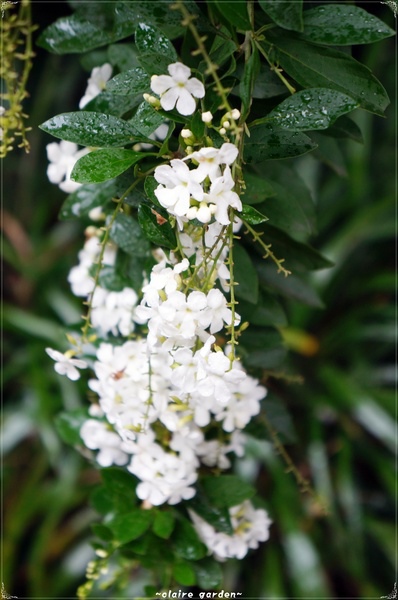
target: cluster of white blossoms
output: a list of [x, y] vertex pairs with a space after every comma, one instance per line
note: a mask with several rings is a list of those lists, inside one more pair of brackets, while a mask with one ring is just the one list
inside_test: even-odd
[[[258, 412], [267, 389], [247, 373], [225, 340], [225, 331], [240, 326], [240, 317], [224, 294], [229, 291], [230, 274], [228, 258], [230, 237], [241, 227], [241, 222], [232, 209], [242, 211], [242, 204], [236, 191], [233, 175], [239, 149], [227, 140], [220, 148], [208, 147], [190, 150], [186, 156], [156, 167], [154, 175], [158, 185], [155, 191], [156, 198], [178, 224], [178, 246], [174, 251], [152, 250], [156, 262], [139, 293], [127, 287], [119, 292], [108, 291], [94, 280], [99, 261], [106, 267], [115, 265], [117, 248], [108, 242], [102, 250], [101, 231], [93, 227], [87, 229], [88, 238], [79, 255], [79, 264], [72, 269], [68, 278], [75, 295], [87, 298], [90, 304], [90, 319], [97, 341], [93, 352], [83, 361], [74, 350], [62, 354], [49, 348], [47, 352], [56, 361], [55, 370], [75, 380], [80, 376], [77, 369], [90, 367], [95, 375], [89, 382], [89, 387], [98, 399], [90, 406], [89, 417], [80, 429], [80, 436], [101, 467], [122, 466], [138, 479], [136, 493], [145, 506], [174, 505], [194, 498], [200, 470], [207, 469], [229, 470], [233, 457], [243, 457], [245, 440], [244, 429]], [[218, 531], [193, 511], [188, 512], [200, 537], [217, 560], [243, 557], [249, 550], [268, 538], [270, 521], [265, 511], [246, 502], [229, 510], [233, 536]], [[191, 70], [179, 62], [168, 67], [169, 75], [152, 76], [151, 89], [160, 96], [158, 103], [165, 110], [175, 109], [183, 115], [193, 114], [196, 106], [195, 98], [204, 98], [204, 84], [190, 76]], [[180, 135], [185, 140], [194, 139], [192, 132], [185, 128]], [[202, 114], [203, 123], [210, 123], [212, 117], [208, 112]], [[231, 111], [231, 119], [239, 119], [239, 111]]]

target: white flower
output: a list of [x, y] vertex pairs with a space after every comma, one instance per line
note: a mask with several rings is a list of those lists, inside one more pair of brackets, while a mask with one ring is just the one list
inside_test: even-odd
[[127, 463], [129, 459], [129, 455], [123, 450], [127, 450], [126, 445], [116, 432], [111, 431], [106, 423], [92, 419], [88, 419], [83, 425], [80, 430], [80, 436], [87, 448], [94, 450], [99, 450], [96, 459], [99, 465], [103, 467], [108, 467], [113, 464], [118, 465], [123, 465]]
[[222, 173], [219, 165], [231, 165], [236, 159], [239, 153], [237, 148], [234, 144], [227, 142], [222, 145], [219, 149], [211, 147], [206, 147], [192, 153], [182, 160], [195, 160], [199, 165], [196, 171], [196, 179], [201, 182], [208, 176], [212, 182], [223, 174]]
[[181, 159], [173, 159], [169, 165], [161, 165], [155, 169], [154, 177], [160, 185], [155, 189], [155, 194], [161, 205], [168, 210], [169, 213], [180, 217], [185, 216], [190, 207], [190, 198], [192, 197], [199, 201], [203, 199], [203, 190], [197, 178], [195, 171], [190, 171], [187, 165]]
[[90, 77], [87, 82], [88, 84], [84, 95], [81, 99], [79, 103], [79, 108], [81, 109], [105, 89], [106, 83], [110, 78], [112, 74], [112, 67], [109, 63], [105, 63], [105, 64], [99, 67], [95, 67], [92, 71]]
[[229, 207], [234, 208], [241, 212], [242, 208], [242, 203], [237, 193], [232, 190], [235, 184], [232, 178], [229, 166], [226, 165], [223, 176], [219, 177], [212, 183], [208, 194], [205, 194], [204, 199], [208, 202], [216, 205], [215, 217], [218, 222], [223, 225], [228, 225], [230, 222], [228, 211]]
[[175, 106], [179, 113], [186, 116], [194, 113], [196, 105], [194, 98], [203, 98], [205, 94], [205, 90], [203, 84], [196, 78], [190, 78], [191, 72], [190, 68], [178, 62], [169, 65], [168, 68], [169, 75], [153, 75], [151, 78], [151, 87], [152, 91], [160, 96], [160, 104], [164, 110], [171, 111]]
[[46, 353], [56, 362], [54, 366], [55, 371], [59, 374], [65, 375], [70, 379], [74, 381], [80, 379], [80, 374], [77, 368], [82, 369], [87, 368], [88, 364], [84, 361], [79, 359], [75, 359], [67, 355], [57, 351], [51, 348], [46, 348]]
[[86, 148], [79, 150], [77, 144], [63, 140], [59, 143], [55, 142], [51, 143], [46, 146], [47, 156], [50, 163], [47, 169], [47, 176], [51, 183], [57, 184], [61, 190], [67, 193], [71, 193], [77, 189], [81, 184], [71, 180], [70, 176], [76, 161], [90, 151]]

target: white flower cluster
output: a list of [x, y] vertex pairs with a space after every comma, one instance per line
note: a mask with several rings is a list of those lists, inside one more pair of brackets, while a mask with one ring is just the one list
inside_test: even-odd
[[229, 558], [235, 558], [242, 559], [247, 553], [249, 549], [256, 549], [260, 542], [266, 541], [269, 536], [269, 529], [271, 522], [265, 510], [261, 509], [255, 509], [249, 501], [245, 501], [241, 505], [233, 507], [229, 510], [232, 527], [234, 531], [234, 535], [229, 535], [225, 533], [216, 531], [213, 527], [192, 510], [189, 511], [195, 528], [199, 536], [217, 560], [224, 561]]
[[[99, 434], [103, 427], [102, 422], [97, 429], [91, 419], [80, 432], [88, 448], [101, 450], [97, 459], [101, 465], [128, 463], [127, 468], [142, 481], [137, 488], [138, 497], [155, 505], [166, 503], [174, 504], [194, 496], [198, 468], [202, 464], [223, 469], [230, 468], [229, 453], [242, 454], [242, 430], [260, 410], [260, 401], [267, 391], [253, 378], [246, 373], [238, 361], [231, 362], [226, 353], [215, 345], [214, 334], [231, 322], [231, 312], [222, 293], [217, 289], [211, 289], [207, 294], [194, 290], [187, 296], [181, 291], [184, 287], [183, 274], [190, 264], [185, 260], [172, 266], [163, 261], [153, 269], [150, 281], [143, 289], [143, 300], [136, 309], [134, 319], [148, 325], [148, 337], [126, 342], [118, 347], [104, 342], [99, 347], [94, 369], [97, 378], [90, 381], [90, 388], [98, 394], [100, 408], [105, 419], [119, 436], [119, 447], [113, 436]], [[218, 423], [222, 426], [216, 438], [211, 437], [214, 433]], [[203, 429], [209, 428], [209, 440]]]
[[[91, 314], [91, 322], [101, 336], [111, 333], [115, 336], [119, 333], [125, 336], [129, 335], [134, 329], [133, 313], [139, 298], [133, 288], [125, 287], [120, 292], [107, 290], [99, 285], [96, 286], [91, 271], [98, 262], [101, 249], [101, 243], [98, 236], [99, 230], [91, 227], [88, 228], [89, 236], [83, 248], [79, 253], [79, 264], [71, 269], [68, 278], [72, 291], [76, 296], [89, 297], [92, 305]], [[117, 249], [112, 243], [107, 243], [102, 262], [103, 266], [111, 266], [115, 264]]]
[[[63, 353], [47, 348], [48, 354], [56, 361], [55, 370], [74, 380], [80, 376], [77, 369], [92, 366], [95, 376], [89, 382], [89, 388], [98, 396], [98, 403], [90, 405], [90, 416], [81, 428], [80, 435], [87, 448], [96, 452], [96, 461], [103, 467], [114, 465], [123, 466], [138, 479], [137, 496], [148, 505], [176, 504], [194, 497], [199, 470], [207, 467], [222, 470], [230, 468], [232, 456], [243, 456], [245, 439], [244, 429], [260, 410], [260, 401], [266, 396], [266, 389], [246, 372], [223, 339], [223, 329], [239, 326], [240, 317], [229, 304], [222, 290], [229, 291], [228, 241], [233, 233], [239, 230], [241, 222], [232, 209], [242, 210], [233, 175], [239, 149], [228, 140], [219, 147], [187, 148], [196, 142], [190, 129], [183, 129], [180, 136], [187, 149], [187, 155], [157, 167], [153, 173], [158, 185], [155, 191], [156, 199], [178, 223], [178, 248], [167, 255], [159, 248], [152, 253], [157, 261], [143, 287], [140, 302], [136, 292], [128, 286], [119, 292], [109, 291], [95, 283], [93, 275], [100, 258], [104, 267], [115, 266], [117, 248], [109, 242], [101, 252], [100, 231], [92, 227], [87, 229], [88, 238], [79, 255], [79, 264], [72, 269], [68, 278], [74, 295], [88, 298], [90, 305], [90, 319], [98, 340], [95, 359], [86, 361], [78, 359], [74, 350]], [[233, 536], [218, 532], [192, 510], [190, 516], [199, 536], [216, 559], [240, 558], [267, 538], [270, 522], [265, 510], [256, 510], [249, 501], [230, 509]], [[155, 106], [189, 115], [195, 111], [197, 98], [204, 98], [204, 86], [198, 79], [190, 77], [191, 70], [179, 62], [168, 66], [169, 75], [152, 76], [151, 88], [160, 98], [145, 97]], [[69, 174], [78, 153], [77, 147], [63, 142], [48, 146], [50, 179], [58, 183]], [[99, 92], [111, 73], [109, 64], [92, 73], [81, 107]], [[241, 114], [235, 109], [225, 115], [222, 124], [224, 132], [229, 125], [228, 119], [237, 120]], [[202, 114], [203, 123], [211, 123], [213, 116], [208, 112]]]
[[[159, 185], [155, 190], [155, 194], [159, 202], [169, 213], [177, 218], [181, 229], [184, 222], [195, 219], [204, 224], [209, 223], [213, 218], [222, 225], [230, 224], [229, 207], [242, 211], [242, 204], [238, 195], [233, 189], [235, 184], [231, 174], [230, 165], [237, 159], [238, 149], [231, 143], [227, 142], [222, 145], [220, 149], [206, 147], [189, 155], [183, 159], [173, 159], [169, 165], [162, 165], [156, 168], [154, 175]], [[186, 163], [189, 159], [199, 165], [195, 168], [190, 170]]]

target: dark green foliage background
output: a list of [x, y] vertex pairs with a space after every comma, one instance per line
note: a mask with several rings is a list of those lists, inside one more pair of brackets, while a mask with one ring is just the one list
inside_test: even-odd
[[[291, 377], [290, 383], [274, 370], [268, 382], [267, 413], [303, 477], [311, 477], [315, 491], [325, 499], [329, 509], [328, 517], [323, 516], [318, 503], [301, 493], [279, 456], [271, 452], [267, 442], [253, 441], [240, 469], [251, 472], [260, 495], [266, 498], [274, 523], [270, 540], [246, 560], [227, 565], [223, 587], [253, 597], [378, 597], [389, 594], [396, 579], [396, 520], [394, 354], [395, 235], [394, 186], [395, 95], [394, 39], [366, 46], [355, 46], [354, 56], [373, 71], [386, 88], [392, 101], [383, 118], [358, 110], [353, 115], [363, 133], [364, 145], [352, 141], [340, 143], [319, 134], [318, 163], [309, 154], [300, 159], [300, 173], [315, 191], [318, 231], [310, 242], [335, 265], [315, 274], [309, 282], [322, 301], [322, 308], [314, 295], [313, 307], [286, 299], [288, 357], [286, 369]], [[65, 278], [82, 244], [83, 224], [72, 221], [58, 221], [58, 212], [66, 196], [46, 180], [45, 145], [54, 139], [37, 128], [49, 116], [75, 110], [88, 78], [76, 55], [56, 56], [39, 48], [29, 84], [31, 97], [27, 105], [32, 127], [30, 155], [14, 153], [4, 161], [3, 182], [4, 216], [4, 401], [3, 476], [4, 480], [3, 581], [8, 592], [21, 597], [74, 597], [90, 556], [91, 525], [97, 518], [87, 499], [100, 476], [78, 453], [62, 442], [55, 428], [55, 419], [62, 409], [75, 410], [84, 405], [85, 387], [57, 376], [43, 349], [48, 345], [58, 348], [65, 326], [78, 320], [81, 308], [71, 297]], [[33, 17], [40, 30], [71, 11], [66, 2], [33, 3]], [[393, 27], [393, 15], [387, 6], [369, 2], [363, 7]], [[146, 577], [138, 569], [122, 597], [138, 596]], [[260, 330], [253, 326], [251, 346], [264, 352]], [[263, 264], [264, 277], [269, 281], [268, 263]]]

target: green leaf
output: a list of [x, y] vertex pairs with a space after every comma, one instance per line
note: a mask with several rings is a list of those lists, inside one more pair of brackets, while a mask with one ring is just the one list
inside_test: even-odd
[[255, 494], [255, 489], [249, 484], [234, 475], [222, 475], [218, 476], [207, 476], [202, 478], [201, 482], [210, 503], [219, 508], [230, 508], [239, 505], [245, 500], [250, 498]]
[[202, 518], [211, 525], [218, 531], [225, 533], [229, 536], [234, 534], [228, 509], [225, 507], [216, 507], [211, 504], [203, 489], [199, 486], [195, 496], [187, 505]]
[[285, 29], [303, 32], [302, 0], [287, 1], [285, 0], [259, 0], [259, 4], [264, 11], [276, 24]]
[[44, 30], [36, 43], [47, 50], [58, 54], [73, 53], [83, 53], [98, 47], [103, 46], [131, 35], [134, 31], [135, 27], [135, 23], [121, 18], [115, 18], [111, 29], [104, 27], [102, 23], [96, 22], [78, 14], [74, 14], [69, 16], [60, 18]]
[[361, 107], [377, 114], [382, 115], [389, 102], [388, 96], [384, 88], [367, 67], [361, 64], [345, 53], [334, 49], [313, 45], [292, 35], [287, 36], [273, 31], [267, 31], [267, 41], [270, 45], [266, 48], [269, 53], [272, 49], [271, 55], [272, 60], [276, 60], [285, 71], [302, 86], [307, 88], [318, 87], [334, 89], [348, 95], [359, 102]]
[[286, 87], [272, 70], [268, 64], [261, 64], [259, 73], [255, 81], [252, 94], [254, 99], [266, 99], [281, 95], [286, 95], [288, 92]]
[[207, 548], [200, 540], [196, 531], [191, 523], [185, 518], [181, 517], [179, 521], [176, 524], [176, 529], [173, 535], [172, 542], [175, 554], [179, 557], [189, 560], [198, 560], [207, 555]]
[[57, 416], [55, 420], [55, 424], [60, 437], [67, 443], [73, 445], [82, 445], [82, 440], [80, 436], [80, 430], [83, 424], [87, 421], [88, 415], [87, 411], [82, 409], [77, 409], [71, 411], [62, 413]]
[[337, 140], [323, 133], [311, 132], [311, 137], [317, 145], [314, 155], [316, 158], [331, 168], [341, 177], [347, 177], [347, 164], [346, 159], [339, 145]]
[[[238, 48], [236, 43], [231, 39], [228, 31], [225, 27], [221, 26], [219, 31], [214, 40], [209, 54], [211, 59], [213, 63], [220, 67], [229, 59]], [[202, 61], [198, 67], [199, 72], [204, 72], [206, 65], [205, 61]]]
[[130, 508], [133, 503], [135, 498], [136, 481], [135, 477], [123, 469], [115, 467], [110, 467], [101, 470], [101, 476], [103, 480], [105, 488], [110, 491], [111, 491], [114, 497], [120, 498], [124, 497], [129, 502]]
[[144, 534], [148, 530], [152, 523], [153, 519], [153, 511], [136, 508], [132, 508], [129, 513], [117, 516], [110, 521], [107, 525], [113, 533], [115, 538], [119, 543], [124, 544], [136, 539]]
[[268, 221], [268, 218], [256, 209], [249, 205], [243, 205], [242, 212], [241, 210], [240, 216], [243, 220], [252, 225], [257, 225], [262, 223]]
[[[175, 249], [177, 245], [177, 240], [173, 229], [167, 219], [167, 212], [165, 216], [160, 213], [155, 214], [150, 206], [143, 204], [139, 206], [138, 213], [138, 220], [143, 232], [148, 239], [155, 244], [161, 246], [171, 249]], [[164, 218], [167, 220], [163, 223], [161, 222]], [[159, 217], [160, 217], [160, 221], [158, 222]]]
[[[142, 23], [147, 23], [159, 28], [169, 39], [173, 39], [185, 33], [185, 28], [181, 23], [181, 12], [172, 9], [175, 0], [142, 0], [138, 1], [130, 1], [125, 3], [125, 17], [135, 24]], [[197, 6], [192, 2], [185, 0], [188, 10], [193, 14], [199, 14]]]
[[349, 4], [328, 4], [306, 10], [304, 14], [304, 31], [301, 37], [309, 41], [318, 43], [343, 46], [348, 45], [372, 43], [388, 37], [392, 36], [396, 33], [382, 21], [362, 8]]
[[250, 256], [245, 249], [241, 245], [235, 244], [233, 251], [234, 273], [234, 279], [238, 284], [235, 289], [235, 292], [238, 298], [241, 298], [253, 304], [256, 304], [258, 297], [258, 276]]
[[134, 108], [141, 102], [142, 98], [141, 96], [123, 96], [104, 91], [99, 94], [84, 106], [85, 111], [90, 111], [111, 115], [117, 117], [121, 117]]
[[343, 115], [328, 129], [327, 134], [334, 137], [339, 138], [348, 138], [353, 140], [359, 143], [363, 143], [363, 138], [362, 133], [357, 123], [348, 117]]
[[267, 224], [277, 227], [281, 229], [293, 237], [306, 236], [315, 233], [316, 222], [315, 205], [313, 201], [309, 190], [302, 180], [292, 168], [288, 167], [284, 164], [276, 163], [274, 168], [263, 171], [267, 174], [268, 178], [272, 177], [271, 184], [275, 193], [275, 195], [259, 206], [260, 212], [266, 212], [269, 220]]
[[93, 184], [89, 184], [80, 186], [71, 194], [67, 197], [61, 208], [59, 215], [60, 219], [64, 220], [80, 218], [87, 215], [94, 208], [98, 206], [104, 206], [111, 201], [115, 191], [115, 181], [109, 181], [100, 186]]
[[340, 116], [357, 108], [359, 104], [354, 100], [345, 94], [330, 89], [320, 88], [314, 88], [298, 92], [286, 99], [269, 113], [269, 115], [259, 121], [269, 120], [273, 121], [278, 127], [292, 131], [300, 131], [326, 129]]
[[121, 72], [130, 70], [138, 66], [137, 55], [133, 44], [120, 43], [118, 44], [113, 44], [109, 46], [107, 51], [108, 55], [108, 60], [112, 65], [116, 66]]
[[125, 121], [116, 117], [109, 115], [100, 113], [84, 111], [60, 114], [50, 119], [41, 125], [40, 128], [53, 136], [85, 146], [102, 147], [115, 147], [138, 141], [149, 141], [145, 137], [140, 134], [132, 125]]
[[133, 125], [135, 129], [148, 138], [161, 124], [165, 122], [163, 116], [158, 113], [150, 104], [146, 102], [142, 102], [139, 106], [133, 118], [129, 122]]
[[240, 30], [246, 31], [252, 29], [248, 13], [246, 0], [236, 0], [230, 3], [226, 3], [221, 0], [213, 0], [219, 11], [227, 21]]
[[101, 523], [95, 523], [91, 525], [91, 527], [93, 534], [103, 541], [112, 541], [113, 539], [113, 534], [110, 528], [105, 525]]
[[131, 96], [140, 95], [150, 91], [150, 77], [142, 67], [136, 67], [127, 71], [123, 72], [109, 80], [106, 85], [106, 90], [113, 94]]
[[249, 58], [245, 63], [243, 74], [239, 87], [239, 91], [242, 102], [242, 119], [246, 119], [247, 115], [249, 114], [252, 101], [252, 95], [254, 84], [258, 74], [260, 66], [260, 60], [257, 48], [253, 45], [251, 54]]
[[174, 563], [172, 571], [175, 581], [178, 583], [185, 586], [193, 586], [196, 582], [196, 574], [192, 564], [183, 560], [179, 560]]
[[263, 177], [249, 172], [246, 172], [244, 176], [245, 183], [244, 192], [242, 199], [245, 206], [245, 210], [247, 210], [247, 205], [252, 205], [257, 204], [270, 197], [275, 195], [271, 182]]
[[154, 522], [152, 528], [153, 532], [159, 537], [163, 539], [168, 539], [173, 531], [175, 523], [175, 518], [173, 513], [169, 511], [162, 511], [160, 510], [156, 512]]
[[262, 263], [257, 264], [257, 269], [260, 280], [265, 286], [274, 290], [283, 296], [294, 300], [315, 308], [323, 308], [323, 303], [316, 291], [304, 280], [294, 274], [285, 277], [276, 271], [277, 269], [273, 265]]
[[267, 123], [257, 126], [253, 126], [250, 130], [250, 137], [247, 136], [244, 147], [244, 160], [249, 163], [261, 162], [268, 159], [280, 159], [298, 156], [316, 149], [316, 144], [307, 136], [300, 132], [290, 132], [279, 130], [271, 123]]
[[144, 187], [145, 193], [152, 203], [159, 207], [161, 206], [154, 192], [154, 191], [158, 186], [159, 185], [155, 178], [152, 176], [148, 176], [145, 180]]
[[[287, 269], [296, 272], [300, 271], [325, 269], [333, 266], [333, 263], [308, 244], [296, 240], [291, 237], [281, 230], [268, 224], [261, 229], [264, 233], [264, 240], [267, 244], [271, 243], [273, 252], [279, 257], [285, 259], [285, 265]], [[253, 242], [254, 247], [257, 249], [259, 254], [263, 255], [263, 250]]]
[[279, 332], [273, 328], [257, 327], [255, 329], [250, 327], [244, 331], [240, 339], [240, 348], [245, 366], [250, 367], [264, 369], [279, 369], [286, 359], [286, 350], [281, 336]]
[[217, 589], [221, 586], [223, 579], [223, 572], [219, 563], [211, 558], [204, 558], [204, 559], [197, 561], [193, 564], [196, 574], [198, 586], [204, 590], [212, 590]]
[[119, 149], [102, 149], [90, 153], [80, 158], [74, 165], [71, 175], [71, 180], [83, 183], [100, 183], [112, 179], [116, 177], [125, 171], [131, 166], [148, 155], [144, 153], [138, 153], [131, 150]]
[[162, 55], [169, 60], [169, 63], [175, 62], [179, 59], [173, 45], [170, 41], [157, 27], [142, 22], [138, 24], [135, 36], [136, 47], [139, 54], [153, 53], [157, 53]]
[[113, 241], [128, 254], [139, 257], [148, 256], [150, 248], [149, 243], [137, 221], [130, 216], [123, 213], [119, 213], [111, 226], [110, 236]]
[[242, 318], [243, 322], [248, 321], [250, 324], [262, 326], [285, 326], [287, 323], [286, 315], [281, 305], [274, 295], [263, 289], [259, 293], [259, 297], [255, 307], [250, 303], [240, 300], [239, 303], [239, 309], [238, 311]]

